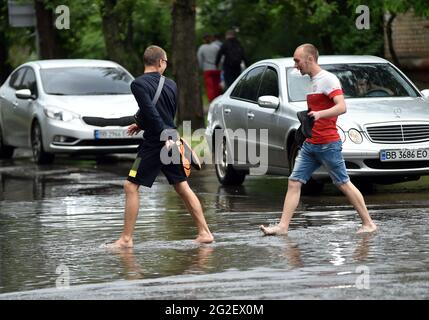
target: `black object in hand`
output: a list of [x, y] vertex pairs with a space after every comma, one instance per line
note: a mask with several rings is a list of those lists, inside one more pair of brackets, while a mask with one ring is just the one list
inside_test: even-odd
[[302, 145], [306, 138], [311, 138], [312, 136], [312, 129], [314, 125], [314, 118], [308, 115], [309, 110], [305, 110], [303, 111], [297, 112], [297, 116], [301, 124], [295, 134], [295, 140], [298, 146], [302, 146]]

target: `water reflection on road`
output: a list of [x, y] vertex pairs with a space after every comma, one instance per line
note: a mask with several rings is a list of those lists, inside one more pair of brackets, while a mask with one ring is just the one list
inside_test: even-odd
[[[193, 173], [190, 183], [202, 202], [207, 219], [216, 239], [214, 244], [198, 246], [193, 241], [196, 230], [185, 207], [163, 177], [159, 177], [153, 188], [141, 190], [141, 208], [135, 234], [135, 248], [123, 251], [108, 251], [99, 245], [115, 239], [121, 231], [124, 199], [122, 184], [131, 164], [130, 160], [99, 162], [92, 160], [81, 161], [62, 159], [52, 166], [35, 167], [27, 158], [1, 162], [0, 177], [0, 298], [66, 298], [77, 299], [94, 298], [185, 299], [189, 298], [206, 299], [228, 298], [241, 299], [305, 299], [408, 298], [429, 299], [429, 235], [428, 231], [429, 217], [429, 184], [418, 184], [414, 187], [386, 187], [376, 194], [366, 196], [367, 204], [381, 231], [371, 235], [355, 235], [360, 220], [344, 198], [331, 187], [319, 197], [303, 197], [288, 237], [262, 237], [258, 225], [279, 222], [287, 180], [283, 177], [250, 177], [242, 187], [220, 187], [211, 168]], [[70, 289], [55, 289], [62, 271], [56, 273], [58, 266], [64, 266], [68, 270]], [[363, 283], [370, 289], [359, 287], [359, 277], [367, 274], [369, 281]]]

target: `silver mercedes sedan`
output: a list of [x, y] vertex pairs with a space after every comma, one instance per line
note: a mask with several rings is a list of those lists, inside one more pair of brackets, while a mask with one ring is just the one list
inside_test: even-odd
[[[429, 175], [429, 90], [420, 91], [399, 69], [386, 60], [372, 56], [320, 56], [319, 63], [323, 68], [335, 74], [341, 81], [346, 100], [347, 113], [339, 117], [337, 122], [338, 130], [343, 142], [343, 153], [349, 175], [356, 181], [367, 184], [380, 183], [394, 183], [418, 178], [423, 175]], [[297, 117], [297, 112], [307, 109], [306, 96], [310, 86], [310, 77], [301, 75], [294, 67], [293, 58], [280, 58], [260, 61], [248, 67], [225, 93], [213, 101], [209, 107], [208, 122], [205, 135], [214, 156], [216, 174], [221, 184], [230, 185], [241, 184], [250, 170], [264, 161], [263, 156], [260, 163], [250, 161], [248, 152], [253, 146], [261, 154], [266, 150], [266, 173], [273, 174], [289, 175], [293, 167], [298, 148], [295, 142], [295, 133], [300, 124]], [[327, 172], [320, 168], [314, 174], [307, 186], [316, 190], [321, 188], [328, 177]], [[262, 139], [264, 130], [267, 134], [267, 139]]]
[[0, 88], [0, 158], [11, 158], [16, 147], [31, 148], [35, 162], [40, 164], [53, 162], [56, 153], [106, 153], [135, 152], [142, 136], [126, 136], [126, 129], [136, 111], [138, 106], [130, 90], [130, 84], [133, 80], [132, 75], [118, 64], [110, 61], [70, 59], [68, 60], [45, 60], [29, 62], [20, 66], [12, 73]]

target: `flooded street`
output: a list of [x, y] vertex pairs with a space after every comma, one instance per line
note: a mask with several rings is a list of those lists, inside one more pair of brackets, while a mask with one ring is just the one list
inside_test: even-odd
[[131, 158], [107, 159], [103, 161], [61, 158], [52, 166], [36, 166], [25, 156], [9, 161], [0, 161], [0, 299], [429, 299], [429, 179], [393, 186], [379, 186], [375, 194], [365, 196], [369, 210], [380, 231], [371, 235], [356, 235], [361, 220], [344, 197], [329, 185], [320, 197], [303, 196], [287, 237], [263, 237], [257, 226], [279, 221], [287, 184], [286, 177], [248, 177], [242, 187], [221, 188], [211, 167], [199, 172], [193, 171], [190, 184], [202, 203], [208, 223], [215, 237], [215, 243], [207, 245], [194, 245], [196, 230], [184, 205], [163, 176], [159, 176], [152, 189], [141, 188], [141, 207], [135, 233], [135, 248], [125, 251], [112, 252], [99, 247], [104, 243], [114, 241], [122, 231], [124, 198], [122, 184], [132, 163]]

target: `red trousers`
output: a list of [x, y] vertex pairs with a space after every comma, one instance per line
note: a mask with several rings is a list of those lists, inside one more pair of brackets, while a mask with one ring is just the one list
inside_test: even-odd
[[208, 70], [203, 72], [204, 78], [204, 83], [209, 103], [210, 102], [215, 98], [221, 94], [220, 81], [221, 70]]

